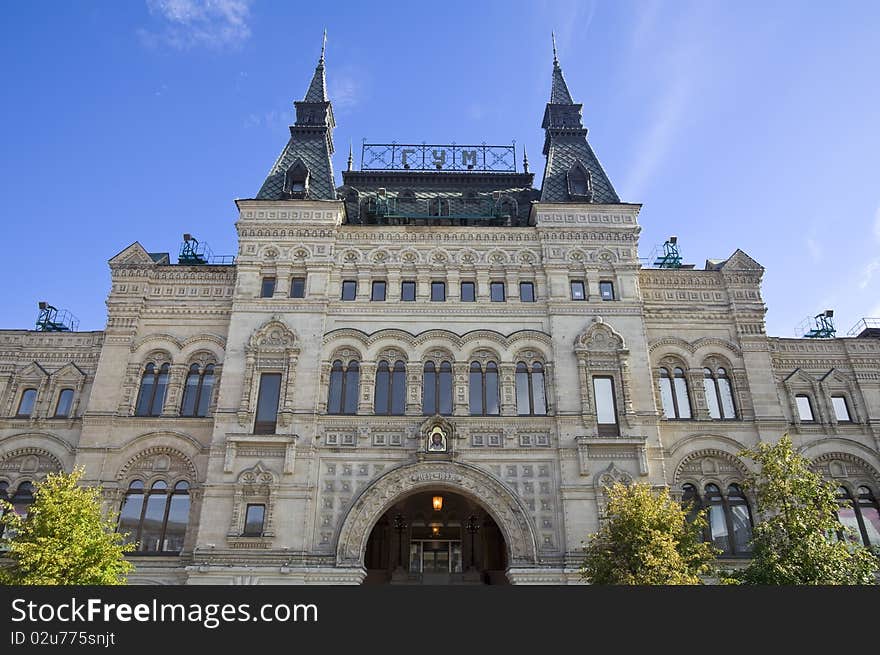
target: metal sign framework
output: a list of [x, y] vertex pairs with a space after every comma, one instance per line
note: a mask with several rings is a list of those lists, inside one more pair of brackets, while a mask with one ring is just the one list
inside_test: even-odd
[[484, 144], [476, 145], [442, 144], [370, 144], [364, 143], [362, 147], [361, 162], [361, 170], [368, 171], [412, 170], [417, 171], [437, 171], [516, 172], [516, 161], [515, 144], [501, 146]]

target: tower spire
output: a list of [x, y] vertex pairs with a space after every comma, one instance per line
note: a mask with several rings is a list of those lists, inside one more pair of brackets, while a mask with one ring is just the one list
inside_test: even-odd
[[526, 148], [524, 144], [523, 149], [523, 169], [524, 173], [529, 173], [529, 163]]
[[553, 67], [550, 102], [552, 104], [574, 104], [573, 100], [566, 84], [558, 58], [555, 37], [555, 33], [552, 34], [553, 50]]
[[323, 35], [321, 54], [312, 79], [303, 100], [306, 102], [327, 102], [328, 98], [326, 90], [325, 64], [326, 28]]
[[350, 141], [350, 146], [347, 164], [347, 171], [352, 171], [353, 169], [353, 146], [351, 140]]

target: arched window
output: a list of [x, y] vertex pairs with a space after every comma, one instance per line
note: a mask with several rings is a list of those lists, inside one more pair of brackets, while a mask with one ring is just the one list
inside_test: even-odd
[[727, 372], [724, 368], [718, 368], [716, 373], [709, 368], [704, 368], [704, 388], [709, 414], [712, 419], [736, 419], [736, 414], [731, 385]]
[[346, 368], [341, 360], [335, 360], [331, 368], [328, 403], [328, 414], [357, 414], [359, 387], [359, 363], [353, 359]]
[[378, 363], [376, 378], [374, 401], [374, 413], [386, 415], [401, 415], [405, 414], [406, 382], [406, 372], [405, 363], [400, 360], [396, 361], [392, 370], [387, 361], [382, 360]]
[[547, 411], [544, 378], [544, 369], [542, 364], [535, 362], [531, 368], [524, 362], [518, 362], [516, 369], [516, 387], [517, 411], [519, 415], [546, 415]]
[[16, 415], [18, 417], [30, 417], [32, 414], [34, 409], [37, 393], [37, 389], [29, 388], [24, 390], [21, 397]]
[[74, 389], [66, 388], [60, 391], [56, 405], [54, 416], [57, 417], [68, 417], [71, 411], [74, 392]]
[[202, 417], [206, 416], [211, 400], [214, 383], [214, 364], [207, 364], [202, 371], [199, 365], [194, 363], [190, 367], [186, 380], [181, 411], [181, 416], [191, 416]]
[[682, 486], [682, 505], [687, 511], [687, 519], [689, 522], [694, 520], [702, 507], [701, 500], [697, 488], [692, 484], [687, 483]]
[[857, 498], [854, 502], [847, 487], [839, 486], [838, 491], [838, 500], [841, 506], [838, 510], [838, 520], [845, 526], [851, 528], [853, 532], [850, 536], [855, 539], [860, 539], [865, 546], [880, 545], [880, 506], [870, 489], [864, 485], [857, 488]]
[[31, 481], [22, 481], [19, 485], [11, 501], [15, 512], [22, 517], [26, 516], [30, 506], [34, 501], [34, 489]]
[[751, 552], [750, 543], [752, 536], [752, 519], [748, 504], [739, 486], [735, 484], [729, 485], [725, 496], [716, 484], [707, 484], [705, 488], [705, 500], [709, 509], [709, 535], [715, 546], [722, 551], [721, 556], [726, 557], [746, 556]]
[[452, 366], [449, 361], [440, 362], [439, 368], [434, 362], [429, 361], [425, 363], [423, 370], [423, 414], [428, 415], [438, 414], [443, 415], [452, 415], [452, 389], [453, 385]]
[[487, 362], [484, 370], [479, 362], [473, 361], [470, 367], [469, 393], [470, 415], [500, 415], [500, 404], [498, 370], [497, 364], [493, 361]]
[[671, 375], [668, 368], [660, 368], [659, 385], [664, 414], [667, 419], [691, 419], [691, 411], [686, 378], [683, 368], [676, 367]]
[[589, 197], [592, 192], [592, 182], [590, 172], [583, 167], [580, 162], [576, 162], [569, 170], [567, 174], [569, 193], [572, 197], [579, 198]]
[[170, 366], [166, 363], [157, 368], [153, 363], [148, 363], [143, 374], [135, 411], [135, 416], [160, 416], [162, 412], [169, 375]]
[[136, 544], [136, 552], [179, 553], [182, 549], [189, 518], [190, 503], [189, 484], [185, 481], [179, 481], [169, 490], [167, 483], [161, 480], [154, 482], [149, 492], [145, 493], [143, 481], [135, 480], [130, 485], [120, 511], [118, 531], [128, 533], [127, 541]]

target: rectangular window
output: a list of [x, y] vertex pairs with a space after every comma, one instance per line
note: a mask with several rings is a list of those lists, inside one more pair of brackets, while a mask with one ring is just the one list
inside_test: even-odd
[[292, 278], [291, 282], [290, 291], [290, 298], [305, 298], [305, 278]]
[[795, 395], [796, 402], [799, 418], [801, 422], [810, 422], [814, 421], [814, 416], [812, 410], [810, 401], [808, 396], [804, 395]]
[[615, 300], [614, 289], [613, 282], [609, 281], [600, 281], [599, 286], [600, 296], [603, 301], [610, 300]]
[[386, 301], [386, 281], [372, 281], [371, 301]]
[[275, 434], [280, 393], [281, 373], [263, 373], [260, 379], [256, 418], [254, 426], [254, 434]]
[[260, 297], [265, 298], [269, 298], [274, 295], [276, 279], [273, 277], [262, 277], [261, 293]]
[[401, 301], [415, 301], [416, 291], [416, 281], [403, 281], [401, 284]]
[[465, 281], [460, 284], [461, 298], [461, 302], [475, 302], [475, 282]]
[[581, 301], [586, 299], [585, 286], [583, 281], [579, 280], [570, 280], [571, 299], [574, 300]]
[[243, 534], [245, 536], [262, 536], [264, 528], [265, 510], [265, 505], [261, 504], [247, 504], [245, 523]]
[[490, 285], [490, 298], [492, 302], [505, 302], [505, 283], [502, 281], [493, 281]]
[[342, 284], [342, 294], [341, 299], [344, 301], [351, 301], [355, 300], [357, 291], [357, 280], [345, 280]]
[[521, 282], [519, 286], [520, 292], [520, 302], [535, 302], [534, 283], [530, 282]]
[[445, 282], [439, 281], [431, 281], [431, 301], [438, 302], [442, 302], [446, 300], [446, 287]]
[[593, 387], [599, 436], [615, 436], [619, 435], [614, 389], [613, 386], [613, 377], [597, 376], [593, 378]]
[[846, 401], [845, 397], [841, 396], [832, 396], [832, 405], [838, 422], [851, 422], [851, 418]]

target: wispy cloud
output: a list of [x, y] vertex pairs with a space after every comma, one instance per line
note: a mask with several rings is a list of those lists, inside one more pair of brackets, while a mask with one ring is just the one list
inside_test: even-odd
[[[869, 261], [862, 270], [859, 288], [864, 290], [870, 284], [876, 273], [880, 272], [880, 255]], [[873, 226], [873, 234], [875, 242], [880, 246], [880, 206], [875, 212]], [[880, 315], [880, 312], [873, 311], [872, 316]], [[880, 305], [876, 308], [880, 310]]]
[[149, 47], [168, 47], [179, 50], [201, 47], [220, 49], [239, 46], [251, 36], [251, 30], [249, 24], [251, 0], [145, 0], [150, 14], [157, 18], [159, 23], [156, 29], [139, 29], [138, 34], [143, 44]]
[[630, 44], [631, 66], [638, 71], [634, 77], [644, 80], [641, 84], [656, 84], [657, 90], [652, 96], [657, 99], [650, 111], [651, 120], [644, 127], [642, 136], [637, 141], [639, 150], [621, 189], [625, 197], [644, 198], [646, 188], [662, 166], [677, 136], [695, 109], [696, 85], [711, 65], [707, 63], [708, 47], [704, 37], [706, 24], [712, 20], [708, 3], [693, 3], [679, 10], [681, 17], [676, 27], [661, 26], [659, 13], [676, 5], [662, 5], [657, 1], [641, 4], [633, 29]]
[[335, 110], [345, 111], [354, 108], [360, 103], [362, 96], [362, 85], [358, 76], [349, 74], [343, 71], [338, 74], [332, 74], [332, 70], [328, 77], [328, 96], [333, 104]]

